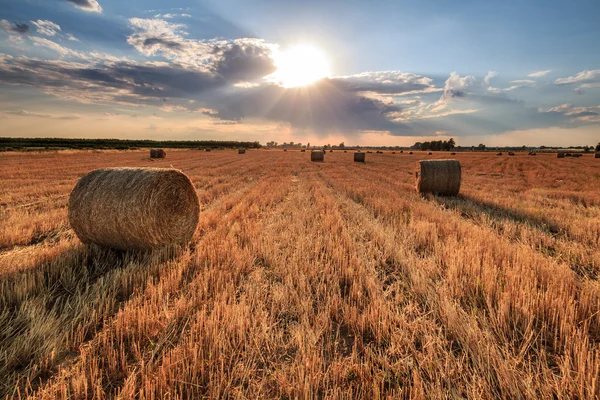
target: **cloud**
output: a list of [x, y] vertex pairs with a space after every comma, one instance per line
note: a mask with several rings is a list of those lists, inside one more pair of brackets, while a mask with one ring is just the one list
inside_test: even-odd
[[571, 104], [567, 103], [549, 109], [547, 112], [552, 113], [559, 113], [564, 115], [570, 118], [571, 122], [588, 123], [600, 123], [600, 106], [585, 106], [573, 107]]
[[535, 78], [542, 77], [550, 73], [553, 70], [542, 70], [544, 71], [539, 71], [531, 73], [526, 76], [530, 77], [534, 77]]
[[159, 18], [170, 19], [180, 17], [184, 18], [187, 17], [192, 17], [190, 14], [184, 13], [179, 14], [175, 13], [168, 13], [164, 14], [157, 14], [153, 17], [155, 18]]
[[489, 71], [485, 78], [484, 79], [484, 84], [488, 84], [489, 86], [491, 78], [495, 77], [499, 74], [495, 71]]
[[103, 9], [100, 5], [97, 0], [65, 0], [68, 2], [83, 10], [91, 12], [96, 12], [101, 13]]
[[456, 97], [465, 97], [465, 89], [471, 86], [476, 82], [476, 78], [472, 76], [466, 76], [461, 78], [456, 72], [452, 72], [448, 78], [445, 83], [444, 92], [439, 101], [443, 100]]
[[515, 80], [511, 81], [511, 83], [522, 84], [535, 84], [536, 81], [532, 80], [528, 80], [524, 79], [526, 80]]
[[24, 23], [16, 23], [18, 22], [10, 23], [9, 21], [2, 19], [4, 20], [0, 20], [0, 25], [6, 32], [11, 33], [26, 34], [29, 32], [30, 28], [28, 24]]
[[77, 115], [58, 115], [42, 113], [32, 112], [25, 110], [21, 109], [16, 111], [6, 111], [5, 114], [24, 117], [46, 118], [50, 119], [65, 120], [75, 120], [81, 117]]
[[271, 57], [273, 46], [260, 39], [248, 38], [241, 38], [233, 40], [194, 40], [186, 38], [185, 25], [173, 23], [159, 19], [130, 18], [129, 22], [134, 32], [126, 40], [139, 52], [147, 56], [162, 56], [167, 59], [196, 68], [209, 68], [211, 72], [229, 82], [249, 81], [261, 78], [275, 71], [274, 61]]
[[65, 34], [67, 35], [68, 40], [72, 41], [76, 41], [79, 42], [79, 39], [78, 39], [73, 35], [70, 33]]
[[398, 71], [379, 71], [375, 72], [368, 72], [347, 76], [340, 76], [332, 77], [331, 80], [341, 88], [350, 92], [371, 92], [381, 94], [396, 95], [410, 93], [429, 92], [442, 90], [435, 86], [430, 78], [410, 73]]
[[585, 83], [599, 81], [600, 79], [600, 69], [598, 70], [587, 70], [580, 72], [574, 76], [564, 78], [560, 78], [556, 79], [554, 83], [558, 85], [565, 85], [579, 83]]
[[58, 31], [62, 31], [59, 25], [50, 21], [46, 20], [38, 20], [36, 21], [30, 21], [36, 28], [37, 32], [43, 35], [50, 36], [55, 36]]
[[30, 37], [31, 41], [33, 42], [35, 46], [41, 47], [52, 50], [58, 53], [62, 56], [71, 56], [81, 58], [86, 58], [84, 55], [78, 52], [62, 46], [50, 40], [44, 38], [36, 37]]

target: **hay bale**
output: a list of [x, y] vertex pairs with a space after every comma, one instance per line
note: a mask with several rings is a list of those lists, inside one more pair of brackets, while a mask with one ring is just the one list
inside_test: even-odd
[[600, 153], [595, 153], [594, 158], [596, 159], [600, 158]]
[[199, 216], [199, 201], [194, 186], [188, 177], [180, 171], [173, 169], [143, 168], [103, 168], [91, 171], [80, 179], [70, 194], [68, 205], [68, 219], [76, 234], [84, 244], [94, 243], [98, 245], [121, 250], [143, 250], [169, 245], [189, 243], [197, 227]]
[[579, 153], [575, 153], [571, 155], [573, 156], [572, 157], [578, 158], [582, 156], [583, 155]]
[[344, 150], [344, 153], [347, 153], [347, 150]]
[[334, 151], [332, 150], [328, 151], [331, 153]]
[[497, 153], [497, 156], [502, 156], [503, 154], [504, 153], [501, 152]]
[[534, 152], [529, 152], [528, 155], [532, 156], [536, 156], [536, 153]]
[[313, 150], [311, 153], [311, 161], [316, 162], [323, 162], [325, 153], [323, 150]]
[[454, 152], [450, 153], [450, 155], [457, 155], [455, 154], [457, 153]]
[[461, 166], [459, 161], [455, 160], [422, 160], [417, 162], [416, 173], [416, 188], [419, 193], [433, 193], [441, 195], [458, 195], [461, 183]]
[[301, 149], [301, 152], [305, 152], [306, 150], [305, 149]]
[[563, 153], [559, 152], [558, 154], [557, 152], [557, 158], [563, 158], [565, 157], [565, 153]]
[[211, 152], [211, 149], [210, 148], [206, 148], [205, 151], [206, 152]]
[[412, 151], [407, 154], [411, 155], [413, 154], [413, 153]]
[[565, 153], [565, 157], [572, 157], [572, 154], [570, 153]]
[[429, 152], [428, 155], [432, 155], [432, 152]]
[[403, 152], [403, 150], [399, 152], [402, 154]]
[[285, 152], [287, 152], [287, 149], [282, 150]]
[[511, 156], [515, 156], [515, 153], [513, 152], [509, 152], [508, 155]]
[[239, 148], [238, 150], [238, 154], [244, 154], [246, 153], [246, 149], [242, 148]]
[[372, 153], [372, 151], [367, 151], [367, 153]]
[[354, 162], [365, 162], [365, 153], [361, 152], [355, 152], [354, 155]]
[[150, 152], [150, 158], [165, 158], [166, 156], [166, 151], [163, 149], [151, 149]]
[[396, 152], [394, 151], [390, 154], [396, 154]]

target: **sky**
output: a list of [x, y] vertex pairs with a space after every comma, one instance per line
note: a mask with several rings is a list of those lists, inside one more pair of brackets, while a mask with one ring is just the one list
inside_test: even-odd
[[288, 0], [171, 0], [0, 0], [0, 137], [55, 137], [145, 139], [270, 141], [321, 144], [410, 145], [418, 141], [455, 139], [458, 145], [519, 146], [548, 146], [593, 145], [600, 140], [600, 1], [480, 1]]

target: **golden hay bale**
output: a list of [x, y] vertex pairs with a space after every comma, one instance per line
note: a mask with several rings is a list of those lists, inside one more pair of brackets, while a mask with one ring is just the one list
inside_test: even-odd
[[509, 152], [508, 155], [511, 156], [515, 156], [515, 153], [513, 152]]
[[210, 148], [206, 148], [205, 151], [206, 152], [211, 152], [211, 149]]
[[429, 152], [428, 155], [432, 155], [432, 152]]
[[242, 148], [239, 148], [238, 150], [238, 154], [244, 154], [246, 153], [246, 149]]
[[153, 158], [165, 158], [166, 156], [166, 151], [163, 149], [151, 149], [150, 152], [150, 157]]
[[497, 153], [497, 156], [502, 156], [503, 154], [504, 153], [501, 152]]
[[600, 153], [595, 153], [594, 158], [598, 159], [599, 157], [600, 159]]
[[391, 154], [396, 154], [395, 150], [394, 152], [393, 150]]
[[365, 153], [361, 152], [355, 152], [354, 155], [354, 162], [365, 162]]
[[565, 157], [565, 153], [563, 153], [559, 152], [558, 154], [557, 152], [557, 158], [563, 158]]
[[422, 160], [417, 162], [416, 171], [416, 188], [419, 193], [433, 193], [441, 195], [458, 195], [461, 183], [461, 166], [459, 161], [455, 160]]
[[311, 153], [311, 161], [316, 162], [323, 162], [325, 153], [323, 150], [313, 150]]
[[190, 241], [196, 229], [199, 218], [199, 202], [195, 188], [189, 178], [183, 173], [174, 169], [142, 168], [104, 168], [94, 170], [82, 177], [71, 192], [68, 204], [68, 219], [76, 234], [84, 244], [94, 243], [103, 246], [123, 250], [141, 250], [176, 244], [185, 244]]
[[414, 153], [411, 151], [407, 154], [412, 155]]
[[457, 155], [455, 154], [457, 153], [454, 152], [450, 153], [450, 155]]

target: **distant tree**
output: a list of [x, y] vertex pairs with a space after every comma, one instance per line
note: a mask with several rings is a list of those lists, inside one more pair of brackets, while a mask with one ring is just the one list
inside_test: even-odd
[[590, 146], [584, 146], [583, 149], [585, 153], [586, 153], [590, 152], [591, 148]]
[[451, 149], [455, 148], [456, 144], [453, 138], [450, 138], [448, 142], [448, 148]]
[[599, 142], [595, 148], [595, 150], [596, 152], [600, 152], [600, 144]]
[[343, 149], [344, 147], [345, 149], [345, 143], [343, 142], [342, 141], [339, 145], [339, 147]]

